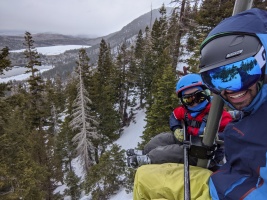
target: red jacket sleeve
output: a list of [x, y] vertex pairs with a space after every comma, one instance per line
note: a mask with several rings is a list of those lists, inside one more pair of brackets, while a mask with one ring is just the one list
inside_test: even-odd
[[178, 106], [180, 107], [175, 108], [173, 112], [174, 115], [177, 120], [183, 120], [185, 115], [185, 108], [182, 106]]
[[223, 132], [224, 129], [228, 123], [232, 121], [232, 117], [231, 117], [230, 113], [229, 113], [225, 110], [223, 110], [222, 115], [222, 116], [219, 128], [219, 132]]

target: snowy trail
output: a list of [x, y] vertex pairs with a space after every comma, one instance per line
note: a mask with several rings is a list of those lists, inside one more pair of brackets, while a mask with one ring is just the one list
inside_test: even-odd
[[142, 110], [138, 111], [135, 117], [136, 124], [132, 122], [130, 126], [124, 129], [123, 133], [120, 138], [116, 141], [117, 144], [121, 146], [122, 149], [126, 149], [133, 148], [137, 147], [138, 142], [141, 142], [141, 138], [140, 137], [142, 134], [144, 130], [144, 126], [146, 125], [145, 116], [145, 111]]

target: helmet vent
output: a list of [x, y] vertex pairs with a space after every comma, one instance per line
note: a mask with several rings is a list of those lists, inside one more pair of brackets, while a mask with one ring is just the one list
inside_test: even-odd
[[241, 44], [243, 41], [244, 43], [244, 36], [243, 35], [239, 35], [234, 38], [233, 39], [230, 43], [230, 47], [233, 46]]

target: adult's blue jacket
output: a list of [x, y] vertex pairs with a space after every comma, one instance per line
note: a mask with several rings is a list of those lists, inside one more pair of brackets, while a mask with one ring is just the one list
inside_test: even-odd
[[[213, 200], [221, 199], [222, 200], [237, 200], [241, 199], [250, 200], [267, 200], [267, 115], [267, 86], [265, 83], [250, 105], [242, 110], [247, 114], [238, 121], [228, 124], [224, 132], [224, 139], [226, 159], [226, 164], [221, 167], [220, 170], [212, 174], [209, 184], [210, 186], [210, 192]], [[267, 11], [256, 9], [255, 8], [242, 12], [223, 21], [210, 32], [206, 41], [215, 35], [223, 33], [235, 32], [236, 33], [253, 34], [260, 39], [266, 51], [267, 49]]]

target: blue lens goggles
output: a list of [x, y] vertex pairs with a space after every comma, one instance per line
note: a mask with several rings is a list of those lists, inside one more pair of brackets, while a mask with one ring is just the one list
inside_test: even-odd
[[212, 69], [201, 73], [202, 78], [204, 83], [208, 86], [211, 91], [219, 95], [223, 90], [240, 91], [248, 89], [250, 87], [260, 79], [262, 72], [261, 68], [263, 67], [266, 62], [265, 53], [263, 46], [260, 51], [254, 56], [229, 64]]

